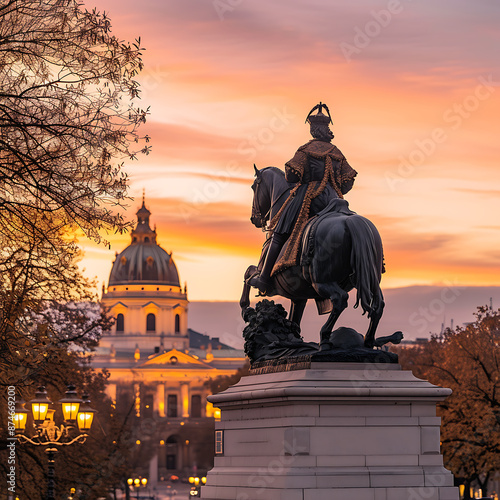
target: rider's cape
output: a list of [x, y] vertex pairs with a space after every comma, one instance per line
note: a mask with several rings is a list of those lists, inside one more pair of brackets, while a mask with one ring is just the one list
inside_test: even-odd
[[[325, 190], [326, 186], [330, 184], [339, 198], [343, 198], [343, 194], [349, 190], [357, 173], [348, 163], [344, 156], [336, 146], [330, 143], [317, 140], [312, 140], [299, 148], [292, 159], [286, 164], [287, 178], [294, 177], [298, 180], [298, 185], [294, 188], [280, 210], [269, 224], [272, 231], [279, 225], [280, 218], [299, 190], [307, 182], [307, 189], [304, 196], [284, 252], [274, 267], [272, 274], [297, 264], [302, 235], [311, 214], [311, 202]], [[309, 162], [311, 158], [324, 161], [325, 168], [322, 179], [311, 179], [308, 170]]]

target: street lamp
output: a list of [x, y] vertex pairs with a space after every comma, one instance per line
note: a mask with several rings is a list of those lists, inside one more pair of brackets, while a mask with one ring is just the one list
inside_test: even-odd
[[[17, 402], [13, 419], [17, 437], [20, 443], [29, 443], [36, 446], [46, 446], [45, 452], [48, 456], [47, 489], [47, 500], [55, 500], [54, 493], [55, 482], [54, 475], [55, 454], [57, 453], [57, 446], [68, 446], [77, 442], [81, 444], [85, 442], [92, 423], [93, 417], [96, 411], [90, 407], [90, 402], [86, 394], [83, 400], [78, 398], [74, 385], [69, 385], [64, 398], [60, 400], [65, 422], [58, 427], [53, 420], [55, 410], [49, 407], [53, 404], [48, 397], [44, 386], [40, 386], [35, 394], [35, 398], [27, 403], [21, 400]], [[26, 430], [27, 417], [30, 412], [23, 407], [27, 404], [30, 408], [33, 419], [33, 427], [34, 435], [30, 437], [24, 434]]]
[[48, 412], [49, 406], [52, 402], [48, 399], [46, 390], [44, 386], [40, 386], [35, 394], [35, 398], [28, 403], [31, 405], [31, 409], [34, 421], [36, 425], [42, 424], [45, 420]]
[[75, 390], [75, 386], [72, 385], [68, 386], [68, 391], [66, 391], [66, 397], [58, 401], [62, 406], [63, 416], [64, 414], [64, 420], [70, 423], [75, 423], [78, 415], [80, 404], [83, 403], [83, 400], [78, 398]]
[[191, 476], [193, 477], [189, 477], [188, 481], [193, 485], [190, 490], [189, 494], [190, 498], [193, 497], [199, 497], [200, 495], [200, 491], [201, 485], [207, 484], [206, 483], [206, 477], [201, 477], [203, 478]]
[[142, 487], [146, 487], [148, 482], [147, 478], [144, 478], [141, 477], [137, 478], [129, 478], [127, 479], [127, 483], [129, 487], [131, 486], [135, 487], [137, 492], [136, 494], [136, 498], [139, 499], [140, 498], [139, 494], [139, 489], [142, 485]]
[[90, 430], [93, 420], [94, 415], [97, 411], [90, 407], [90, 403], [89, 396], [86, 394], [82, 396], [83, 402], [79, 409], [77, 417], [78, 421], [78, 425], [80, 432]]

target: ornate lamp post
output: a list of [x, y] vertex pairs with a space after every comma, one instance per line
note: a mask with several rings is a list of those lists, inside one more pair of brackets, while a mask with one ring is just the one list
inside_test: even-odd
[[130, 478], [127, 480], [127, 484], [129, 487], [133, 487], [135, 488], [137, 492], [137, 496], [135, 497], [138, 499], [140, 498], [139, 493], [139, 489], [142, 485], [142, 487], [146, 487], [148, 482], [147, 478], [143, 478], [139, 477], [140, 478]]
[[[88, 395], [84, 395], [83, 399], [79, 399], [73, 385], [69, 385], [64, 397], [60, 402], [65, 422], [58, 427], [53, 420], [55, 410], [49, 407], [53, 404], [48, 397], [44, 386], [39, 386], [34, 399], [27, 403], [21, 400], [16, 403], [14, 422], [17, 436], [20, 443], [29, 443], [36, 446], [46, 446], [45, 451], [48, 457], [47, 490], [47, 500], [55, 500], [54, 493], [55, 480], [54, 475], [55, 454], [57, 453], [57, 446], [68, 446], [77, 442], [82, 444], [86, 441], [96, 410], [91, 408]], [[31, 408], [34, 435], [30, 437], [24, 433], [26, 429], [27, 417], [30, 412], [23, 407], [27, 404]]]

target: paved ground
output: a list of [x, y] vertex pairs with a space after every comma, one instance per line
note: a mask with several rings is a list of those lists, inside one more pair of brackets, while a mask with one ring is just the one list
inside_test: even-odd
[[[174, 484], [166, 483], [159, 483], [157, 487], [146, 490], [141, 488], [139, 492], [139, 499], [143, 499], [143, 500], [155, 498], [155, 500], [189, 500], [189, 492], [192, 485], [181, 483]], [[135, 491], [130, 494], [131, 500], [137, 500], [137, 492]]]
[[191, 485], [187, 484], [179, 483], [181, 484], [172, 484], [170, 488], [167, 487], [170, 485], [163, 484], [159, 484], [157, 491], [157, 500], [188, 500], [190, 491]]

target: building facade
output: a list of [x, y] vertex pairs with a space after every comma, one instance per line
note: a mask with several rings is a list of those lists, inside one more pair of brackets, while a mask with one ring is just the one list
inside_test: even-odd
[[102, 303], [116, 320], [112, 330], [103, 335], [93, 361], [93, 368], [105, 368], [110, 372], [108, 393], [115, 402], [117, 412], [135, 419], [137, 434], [134, 439], [138, 457], [143, 457], [134, 472], [148, 477], [150, 485], [172, 476], [181, 477], [205, 473], [213, 464], [213, 433], [216, 411], [206, 398], [211, 392], [209, 381], [221, 376], [231, 376], [246, 363], [243, 352], [230, 347], [188, 328], [188, 309], [187, 286], [181, 286], [178, 271], [171, 255], [158, 245], [156, 230], [150, 227], [150, 212], [143, 202], [137, 213], [137, 226], [131, 233], [131, 244], [115, 257], [107, 286], [103, 287]]

